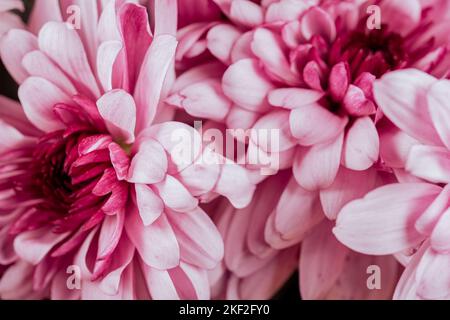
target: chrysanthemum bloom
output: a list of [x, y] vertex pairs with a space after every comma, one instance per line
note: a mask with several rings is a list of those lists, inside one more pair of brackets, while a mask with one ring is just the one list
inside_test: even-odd
[[[192, 115], [226, 123], [231, 129], [278, 129], [281, 133], [280, 145], [275, 146], [250, 139], [247, 151], [249, 159], [261, 153], [279, 154], [281, 169], [292, 168], [293, 176], [279, 201], [278, 207], [283, 209], [272, 211], [265, 226], [265, 238], [272, 247], [282, 250], [305, 239], [305, 230], [310, 231], [322, 222], [325, 215], [333, 221], [344, 204], [362, 196], [371, 190], [394, 179], [390, 169], [380, 155], [380, 135], [392, 129], [392, 125], [386, 120], [373, 97], [372, 87], [374, 80], [391, 71], [408, 67], [420, 69], [439, 77], [445, 75], [449, 65], [448, 44], [449, 27], [446, 1], [379, 1], [372, 3], [360, 1], [271, 1], [215, 0], [228, 20], [193, 23], [178, 32], [180, 44], [176, 54], [179, 69], [188, 69], [178, 79], [167, 102], [183, 109]], [[321, 210], [312, 210], [312, 206], [318, 202]], [[381, 13], [381, 20], [377, 21], [376, 11]]]
[[24, 9], [23, 0], [4, 0], [0, 2], [0, 35], [1, 37], [4, 33], [13, 28], [23, 28], [23, 23], [20, 17], [16, 14], [10, 11], [14, 10], [23, 11]]
[[[2, 106], [1, 129], [4, 139], [0, 146], [0, 189], [1, 199], [0, 222], [0, 264], [9, 266], [0, 280], [0, 294], [2, 298], [143, 299], [206, 299], [210, 297], [207, 270], [215, 267], [223, 256], [223, 244], [219, 233], [208, 216], [199, 206], [199, 197], [211, 198], [216, 194], [226, 195], [238, 208], [249, 202], [253, 189], [243, 169], [236, 164], [204, 163], [200, 155], [215, 157], [208, 148], [203, 148], [199, 135], [193, 128], [181, 123], [160, 120], [167, 115], [159, 101], [166, 89], [177, 43], [175, 37], [166, 33], [168, 25], [161, 23], [172, 16], [157, 16], [163, 8], [156, 8], [155, 31], [151, 32], [146, 8], [126, 1], [77, 2], [82, 13], [81, 28], [62, 22], [66, 17], [66, 9], [46, 0], [38, 1], [31, 24], [35, 28], [43, 24], [37, 37], [26, 31], [12, 30], [4, 38], [0, 47], [2, 59], [14, 78], [21, 83], [19, 94], [22, 107], [11, 103]], [[190, 154], [180, 153], [187, 146], [178, 139], [189, 137]]]
[[371, 254], [398, 254], [406, 264], [406, 268], [397, 287], [394, 297], [398, 299], [450, 299], [450, 273], [448, 268], [450, 261], [450, 134], [450, 81], [437, 79], [416, 70], [405, 70], [391, 73], [375, 83], [375, 99], [384, 113], [401, 131], [397, 130], [385, 140], [389, 146], [386, 150], [386, 156], [394, 167], [398, 168], [400, 183], [385, 186], [373, 191], [360, 200], [353, 201], [343, 208], [338, 216], [337, 225], [334, 231], [341, 242], [358, 251]]

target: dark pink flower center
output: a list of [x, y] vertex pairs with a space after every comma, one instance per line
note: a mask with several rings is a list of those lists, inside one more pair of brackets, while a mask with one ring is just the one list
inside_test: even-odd
[[69, 233], [67, 244], [55, 249], [57, 256], [68, 252], [78, 243], [74, 235], [82, 235], [101, 223], [106, 215], [113, 215], [124, 209], [128, 198], [128, 183], [124, 181], [124, 170], [128, 165], [129, 157], [107, 132], [101, 119], [96, 111], [95, 105], [86, 100], [76, 97], [73, 105], [57, 105], [54, 109], [64, 125], [64, 129], [43, 135], [37, 142], [30, 142], [2, 155], [1, 171], [8, 173], [0, 179], [1, 191], [13, 190], [12, 203], [18, 203], [21, 213], [11, 225], [9, 233], [13, 235], [49, 226], [54, 233]]

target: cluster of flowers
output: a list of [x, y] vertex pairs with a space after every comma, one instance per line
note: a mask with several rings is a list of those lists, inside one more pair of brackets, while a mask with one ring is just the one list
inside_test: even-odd
[[[23, 10], [22, 0], [0, 0], [0, 54], [2, 62], [19, 86], [19, 102], [0, 96], [0, 298], [7, 299], [270, 299], [297, 270], [302, 299], [450, 299], [450, 79], [450, 0], [168, 0], [36, 0], [27, 25], [23, 24], [11, 10]], [[232, 146], [207, 138], [192, 123], [202, 119], [205, 128], [227, 135], [228, 130], [277, 131], [277, 143], [249, 135], [232, 135]], [[173, 133], [188, 133], [190, 160], [179, 161], [180, 146]], [[264, 171], [266, 163], [253, 161], [262, 154], [276, 160], [277, 170]], [[368, 270], [375, 265], [381, 273], [375, 288], [368, 285]], [[226, 150], [236, 144], [245, 152], [236, 157]]]

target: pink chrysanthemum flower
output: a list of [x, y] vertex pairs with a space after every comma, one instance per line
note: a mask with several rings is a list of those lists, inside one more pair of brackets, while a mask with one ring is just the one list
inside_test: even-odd
[[[439, 77], [445, 76], [450, 67], [448, 2], [444, 1], [362, 1], [304, 1], [288, 0], [272, 1], [212, 0], [224, 15], [213, 21], [191, 23], [178, 32], [177, 67], [182, 71], [167, 102], [186, 111], [193, 116], [225, 123], [230, 129], [277, 129], [281, 131], [280, 144], [267, 144], [265, 140], [248, 140], [247, 157], [252, 160], [262, 153], [275, 154], [280, 158], [280, 169], [291, 169], [292, 173], [275, 209], [264, 219], [264, 237], [271, 247], [281, 250], [296, 245], [310, 235], [329, 230], [328, 242], [313, 244], [322, 248], [337, 242], [330, 231], [332, 226], [323, 217], [334, 220], [342, 207], [350, 201], [361, 197], [378, 186], [396, 181], [393, 173], [398, 175], [400, 171], [391, 169], [380, 154], [380, 136], [386, 135], [393, 130], [392, 125], [383, 114], [373, 96], [373, 82], [378, 78], [397, 69], [416, 68]], [[312, 279], [307, 272], [314, 272], [316, 266], [329, 263], [326, 255], [320, 256], [321, 262], [313, 261], [315, 255], [302, 251], [301, 263], [312, 265], [301, 279], [301, 289], [307, 297], [326, 297], [327, 290], [313, 292]], [[381, 21], [373, 21], [368, 9], [371, 4], [381, 11]], [[337, 261], [345, 261], [346, 250], [331, 252]], [[211, 7], [209, 12], [212, 16], [217, 8]], [[323, 288], [331, 285], [322, 279]]]
[[[104, 299], [206, 299], [210, 296], [207, 270], [215, 267], [223, 255], [222, 239], [210, 218], [199, 206], [199, 199], [211, 199], [217, 194], [225, 195], [238, 207], [246, 206], [254, 190], [243, 168], [229, 161], [203, 163], [200, 156], [220, 157], [203, 147], [198, 131], [182, 123], [167, 121], [170, 117], [160, 99], [167, 91], [177, 43], [175, 37], [167, 33], [172, 27], [166, 23], [169, 17], [157, 15], [163, 12], [174, 15], [175, 1], [165, 1], [166, 6], [154, 8], [155, 33], [151, 32], [147, 9], [130, 1], [89, 1], [77, 2], [82, 13], [80, 29], [65, 22], [67, 9], [57, 2], [37, 1], [30, 27], [39, 31], [38, 35], [22, 30], [12, 30], [1, 40], [0, 54], [7, 68], [20, 84], [19, 95], [21, 106], [6, 100], [2, 102], [0, 129], [5, 140], [0, 145], [0, 264], [8, 266], [0, 281], [1, 298]], [[174, 132], [189, 137], [191, 154], [180, 158], [180, 140], [174, 140]], [[69, 271], [78, 275], [72, 288], [68, 284]]]
[[11, 11], [14, 10], [23, 11], [24, 9], [23, 0], [4, 0], [0, 2], [0, 35], [1, 37], [4, 33], [13, 28], [23, 28], [24, 26], [22, 21], [19, 16]]
[[450, 244], [450, 103], [450, 81], [437, 79], [416, 70], [405, 70], [391, 73], [375, 83], [375, 97], [378, 104], [385, 114], [401, 131], [394, 129], [392, 134], [386, 137], [386, 156], [392, 166], [397, 168], [400, 183], [388, 185], [373, 191], [360, 200], [353, 201], [343, 208], [339, 214], [334, 232], [343, 243], [358, 251], [371, 254], [396, 254], [406, 267], [393, 298], [402, 299], [450, 299], [450, 273], [448, 269], [450, 258], [449, 252]]

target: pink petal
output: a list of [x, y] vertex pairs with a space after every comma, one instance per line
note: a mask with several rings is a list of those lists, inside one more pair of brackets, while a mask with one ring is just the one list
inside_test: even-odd
[[40, 51], [36, 50], [25, 55], [22, 61], [23, 66], [29, 75], [43, 78], [51, 82], [57, 86], [61, 89], [64, 90], [67, 95], [71, 96], [77, 94], [77, 90], [76, 89], [70, 80], [62, 71], [62, 70], [53, 63], [47, 55]]
[[408, 157], [409, 152], [412, 146], [419, 143], [419, 142], [407, 134], [405, 132], [390, 124], [387, 126], [381, 127], [379, 131], [380, 137], [380, 155], [381, 159], [385, 162], [387, 166], [394, 168], [404, 168]]
[[149, 126], [152, 122], [156, 114], [164, 83], [167, 74], [170, 66], [172, 64], [177, 43], [175, 37], [168, 35], [160, 35], [155, 37], [144, 59], [138, 78], [134, 95], [137, 107], [138, 123], [137, 128], [139, 132]]
[[240, 24], [246, 27], [254, 27], [263, 24], [263, 12], [262, 8], [258, 5], [254, 3], [247, 1], [239, 0], [235, 0], [231, 2], [230, 13], [230, 17], [235, 23]]
[[418, 177], [436, 183], [450, 183], [450, 150], [443, 147], [439, 147], [420, 145], [416, 145], [411, 148], [406, 165], [406, 170]]
[[106, 216], [103, 221], [101, 229], [99, 234], [98, 245], [98, 250], [97, 259], [102, 260], [108, 258], [113, 252], [116, 248], [122, 235], [123, 228], [124, 224], [125, 212], [120, 212], [113, 216]]
[[98, 77], [104, 91], [108, 91], [112, 90], [113, 86], [113, 78], [115, 73], [114, 66], [115, 63], [122, 47], [122, 43], [119, 41], [112, 41], [104, 41], [99, 47], [97, 53], [97, 71]]
[[391, 30], [395, 30], [399, 33], [403, 35], [407, 34], [415, 28], [419, 23], [421, 19], [422, 11], [422, 5], [419, 0], [412, 0], [406, 8], [401, 0], [393, 0], [383, 3], [380, 8], [382, 15], [382, 24], [388, 24]]
[[289, 119], [290, 113], [285, 110], [276, 110], [265, 115], [258, 120], [253, 127], [251, 133], [251, 140], [263, 150], [267, 152], [280, 152], [288, 150], [296, 145], [296, 141], [291, 135], [289, 127]]
[[310, 104], [292, 110], [289, 118], [291, 131], [293, 136], [298, 139], [298, 144], [305, 146], [310, 146], [318, 144], [327, 143], [334, 139], [345, 130], [344, 129], [348, 122], [347, 118], [337, 116], [327, 110], [319, 104]]
[[349, 251], [345, 246], [338, 242], [332, 233], [333, 223], [327, 220], [316, 227], [310, 235], [302, 242], [302, 246], [300, 260], [300, 287], [302, 298], [306, 300], [311, 300], [324, 299], [326, 295], [338, 279], [344, 267], [344, 263]]
[[269, 102], [272, 106], [281, 107], [288, 109], [293, 109], [313, 104], [318, 101], [324, 96], [324, 92], [309, 89], [297, 88], [283, 88], [281, 89], [276, 89], [271, 91], [268, 98]]
[[415, 227], [418, 231], [425, 235], [430, 235], [439, 219], [443, 213], [450, 204], [450, 184], [447, 185], [431, 204], [424, 212], [419, 218], [416, 222]]
[[201, 208], [197, 208], [191, 211], [183, 213], [168, 211], [168, 218], [175, 232], [180, 248], [181, 256], [182, 260], [188, 263], [201, 268], [210, 269], [214, 268], [223, 257], [224, 253], [222, 238], [214, 224], [206, 213]]
[[294, 165], [293, 169], [294, 175], [298, 183], [305, 189], [312, 191], [329, 187], [333, 182], [337, 174], [339, 168], [341, 153], [343, 142], [343, 133], [329, 143], [315, 145], [309, 148], [305, 148], [299, 149], [294, 161]]
[[39, 48], [51, 58], [64, 72], [72, 77], [81, 93], [87, 94], [91, 97], [98, 97], [100, 92], [92, 70], [89, 64], [87, 55], [82, 42], [76, 30], [69, 28], [63, 23], [53, 22], [49, 22], [40, 30], [39, 37]]
[[156, 300], [176, 300], [180, 299], [176, 289], [172, 280], [167, 270], [159, 270], [151, 267], [141, 262], [142, 269], [146, 284], [152, 298]]
[[40, 135], [40, 131], [32, 125], [25, 114], [22, 107], [19, 102], [10, 99], [2, 96], [0, 96], [0, 116], [3, 121], [12, 126], [17, 130], [24, 134], [28, 136], [36, 136]]
[[227, 162], [222, 167], [221, 175], [218, 180], [214, 191], [219, 194], [224, 196], [229, 199], [233, 206], [237, 208], [243, 208], [247, 206], [250, 202], [254, 191], [255, 190], [255, 186], [250, 180], [246, 169], [235, 163]]
[[306, 235], [314, 226], [322, 220], [321, 213], [319, 200], [317, 192], [311, 192], [304, 189], [299, 186], [294, 178], [291, 178], [288, 185], [284, 190], [279, 200], [276, 208], [274, 212], [275, 214], [274, 224], [275, 228], [285, 239], [289, 239], [300, 234]]
[[241, 32], [235, 27], [231, 25], [224, 24], [220, 24], [211, 28], [207, 35], [207, 46], [210, 52], [218, 59], [224, 63], [229, 64], [231, 61], [231, 52], [234, 45], [237, 39], [241, 36]]
[[36, 265], [52, 250], [52, 248], [66, 237], [69, 235], [67, 233], [61, 234], [56, 234], [52, 232], [51, 228], [46, 227], [32, 231], [25, 232], [16, 237], [14, 243], [14, 248], [18, 256], [20, 257], [29, 263]]
[[195, 117], [210, 119], [217, 121], [223, 120], [228, 113], [232, 106], [232, 102], [222, 93], [221, 84], [219, 79], [198, 82], [184, 88], [176, 94], [169, 97], [166, 101], [168, 104], [182, 108], [191, 115]]
[[341, 101], [344, 97], [347, 91], [349, 84], [351, 80], [350, 75], [349, 64], [342, 62], [334, 65], [331, 71], [329, 78], [329, 88], [332, 98], [336, 101]]
[[142, 184], [135, 184], [136, 200], [136, 204], [138, 208], [139, 214], [145, 227], [148, 226], [158, 219], [163, 212], [164, 208], [164, 204], [162, 201], [149, 186]]
[[170, 270], [169, 273], [172, 280], [176, 287], [180, 297], [180, 299], [187, 300], [206, 300], [210, 299], [210, 292], [209, 287], [208, 276], [206, 270], [191, 265], [183, 262], [181, 262], [179, 267]]
[[19, 98], [22, 104], [25, 113], [30, 121], [38, 128], [45, 132], [55, 131], [63, 128], [64, 126], [62, 122], [60, 122], [54, 111], [54, 105], [62, 103], [71, 104], [71, 98], [53, 84], [42, 78], [34, 77], [30, 77], [23, 83], [19, 89]]
[[202, 138], [196, 129], [181, 122], [172, 122], [168, 121], [151, 127], [142, 132], [138, 139], [153, 139], [159, 142], [170, 157], [170, 164], [175, 167], [170, 167], [172, 173], [179, 172], [192, 164], [199, 157], [202, 147]]
[[238, 105], [251, 111], [265, 111], [268, 107], [266, 96], [274, 87], [265, 76], [255, 60], [251, 59], [243, 59], [231, 65], [225, 73], [222, 80], [222, 86], [225, 94]]
[[163, 180], [167, 172], [168, 164], [166, 153], [162, 145], [156, 141], [151, 139], [147, 139], [140, 143], [138, 152], [133, 156], [128, 173], [128, 181], [133, 183], [150, 184], [159, 182]]
[[133, 97], [123, 90], [113, 90], [102, 96], [97, 102], [97, 107], [100, 114], [104, 120], [109, 131], [115, 139], [130, 144], [134, 142], [134, 130], [136, 126], [136, 106], [134, 103]]
[[432, 86], [428, 94], [428, 106], [431, 117], [434, 126], [441, 139], [442, 143], [450, 150], [450, 130], [449, 126], [450, 120], [450, 80], [441, 80]]
[[16, 29], [15, 28], [2, 37], [0, 44], [0, 56], [2, 61], [6, 68], [17, 83], [21, 84], [29, 75], [28, 73], [22, 65], [22, 60], [25, 55], [30, 52], [37, 49], [38, 45], [36, 37], [32, 34], [26, 31]]
[[117, 16], [118, 24], [122, 39], [123, 47], [120, 57], [124, 59], [124, 64], [126, 67], [126, 71], [121, 75], [122, 79], [122, 87], [129, 92], [134, 92], [136, 82], [139, 75], [141, 65], [153, 39], [149, 29], [149, 23], [147, 9], [142, 6], [132, 3], [125, 3], [120, 8]]
[[320, 198], [325, 215], [329, 218], [333, 220], [337, 218], [339, 212], [345, 205], [351, 201], [362, 197], [375, 188], [377, 175], [376, 170], [372, 169], [362, 171], [354, 171], [341, 167], [332, 185], [320, 192]]
[[396, 253], [414, 246], [423, 241], [423, 236], [415, 230], [414, 225], [419, 215], [425, 210], [440, 191], [439, 187], [428, 184], [412, 183], [410, 184], [394, 184], [385, 186], [369, 193], [363, 199], [354, 201], [346, 205], [338, 215], [337, 224], [333, 231], [339, 240], [352, 249], [362, 253], [379, 255]]
[[127, 212], [125, 226], [128, 236], [135, 246], [145, 264], [152, 267], [164, 270], [176, 267], [179, 263], [180, 259], [180, 251], [176, 237], [174, 232], [166, 218], [165, 215], [161, 215], [154, 223], [145, 227], [135, 207], [131, 212]]
[[330, 42], [334, 40], [336, 36], [336, 27], [330, 15], [326, 12], [318, 7], [313, 7], [304, 13], [301, 20], [301, 28], [303, 36], [306, 40], [310, 40], [313, 36], [320, 35], [325, 39]]
[[195, 209], [198, 205], [198, 200], [192, 196], [190, 192], [177, 179], [170, 175], [166, 175], [165, 179], [161, 182], [154, 184], [154, 186], [164, 203], [164, 205], [176, 211], [181, 212], [187, 212]]
[[369, 168], [378, 160], [379, 154], [379, 139], [378, 134], [372, 119], [368, 117], [358, 118], [353, 124], [347, 132], [343, 147], [342, 160], [343, 165], [349, 169], [361, 171]]
[[448, 232], [450, 225], [450, 206], [443, 213], [436, 225], [431, 235], [430, 242], [433, 249], [439, 252], [448, 254], [450, 247], [449, 242], [450, 244], [450, 233]]
[[375, 81], [374, 86], [374, 94], [377, 103], [387, 117], [397, 126], [411, 136], [423, 142], [434, 144], [440, 140], [433, 126], [427, 106], [427, 101], [426, 92], [435, 81], [437, 80], [427, 74], [413, 69], [407, 69], [388, 73], [379, 80]]
[[292, 73], [289, 63], [283, 50], [281, 38], [271, 31], [265, 28], [257, 28], [253, 35], [253, 40], [251, 45], [252, 51], [260, 60], [267, 72], [277, 80], [293, 86], [299, 84], [299, 76]]

